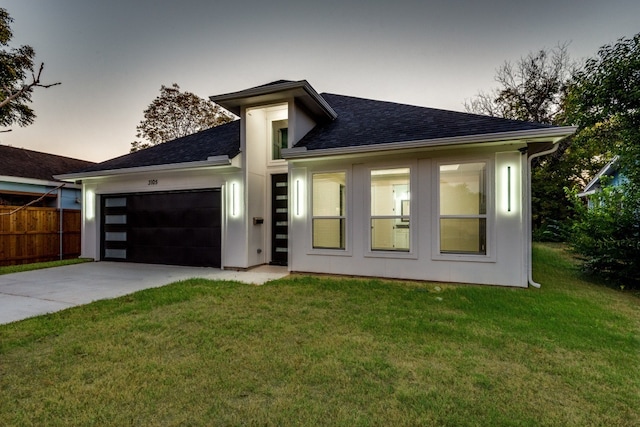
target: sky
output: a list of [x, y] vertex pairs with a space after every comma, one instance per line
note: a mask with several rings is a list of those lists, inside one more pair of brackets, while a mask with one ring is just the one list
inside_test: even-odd
[[599, 47], [639, 32], [640, 1], [636, 0], [540, 0], [536, 1], [500, 0], [371, 0], [367, 1], [241, 0], [0, 0], [0, 5], [14, 18], [12, 47], [27, 44], [35, 49], [37, 63], [44, 62], [43, 83], [62, 82], [59, 86], [34, 91], [32, 107], [38, 115], [34, 124], [26, 127], [13, 126], [11, 132], [0, 133], [0, 144], [99, 162], [128, 153], [145, 108], [158, 96], [161, 85], [179, 84], [181, 88], [203, 97], [241, 90], [281, 79], [308, 81], [318, 91], [464, 112], [464, 102], [480, 92], [495, 88], [495, 70], [506, 61], [514, 62], [532, 52], [567, 42], [572, 58], [579, 60], [594, 56]]

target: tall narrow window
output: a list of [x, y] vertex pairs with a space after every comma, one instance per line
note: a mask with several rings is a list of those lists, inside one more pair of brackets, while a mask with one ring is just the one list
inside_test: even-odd
[[378, 251], [410, 251], [410, 168], [397, 168], [393, 169], [371, 170], [371, 250]]
[[445, 164], [439, 166], [439, 214], [440, 236], [440, 253], [447, 254], [486, 254], [487, 216], [486, 202], [487, 198], [487, 162], [477, 162], [475, 163]]
[[282, 159], [282, 149], [288, 148], [288, 120], [278, 120], [272, 122], [272, 160]]
[[335, 172], [333, 173], [319, 173], [313, 174], [312, 183], [313, 187], [312, 194], [312, 206], [313, 248], [322, 249], [345, 249], [346, 213], [346, 172]]

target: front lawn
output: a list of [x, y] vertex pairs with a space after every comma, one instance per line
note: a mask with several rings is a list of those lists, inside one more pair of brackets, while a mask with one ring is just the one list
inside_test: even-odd
[[271, 425], [392, 426], [409, 425], [576, 425], [640, 425], [640, 298], [583, 281], [568, 256], [558, 247], [538, 245], [535, 250], [535, 278], [544, 286], [538, 290], [331, 278], [293, 277], [258, 286], [195, 279], [0, 327], [0, 425]]

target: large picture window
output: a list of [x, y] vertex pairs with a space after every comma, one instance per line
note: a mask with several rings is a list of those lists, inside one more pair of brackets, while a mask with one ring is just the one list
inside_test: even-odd
[[487, 217], [487, 162], [476, 162], [474, 163], [444, 164], [439, 165], [439, 202], [440, 254], [471, 254], [486, 255]]
[[392, 169], [371, 170], [371, 251], [410, 251], [410, 168], [396, 168]]
[[334, 172], [332, 173], [315, 173], [312, 177], [312, 218], [313, 248], [320, 249], [345, 249], [346, 207], [346, 172]]

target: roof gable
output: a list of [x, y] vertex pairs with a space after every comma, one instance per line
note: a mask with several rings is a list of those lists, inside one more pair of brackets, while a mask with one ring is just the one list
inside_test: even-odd
[[617, 167], [618, 167], [619, 156], [614, 156], [614, 158], [604, 166], [586, 186], [582, 192], [577, 195], [581, 197], [591, 194], [595, 191], [600, 188], [600, 181], [603, 176], [613, 176], [618, 173]]
[[0, 175], [51, 181], [55, 180], [54, 175], [58, 175], [71, 172], [88, 167], [95, 164], [94, 162], [45, 153], [14, 147], [0, 145]]

